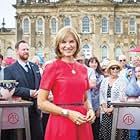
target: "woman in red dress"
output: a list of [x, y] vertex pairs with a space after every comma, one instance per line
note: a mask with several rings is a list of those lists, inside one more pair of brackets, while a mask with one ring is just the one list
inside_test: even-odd
[[[68, 27], [63, 27], [58, 33], [56, 37], [55, 48], [56, 53], [58, 58], [49, 64], [47, 64], [42, 76], [40, 87], [38, 94], [38, 107], [43, 111], [50, 112], [50, 116], [47, 125], [45, 135], [45, 140], [93, 140], [93, 136], [91, 126], [91, 122], [95, 121], [95, 115], [93, 111], [92, 107], [90, 103], [87, 99], [86, 91], [89, 89], [89, 85], [87, 72], [87, 68], [75, 61], [75, 57], [76, 57], [80, 47], [80, 40], [74, 28]], [[48, 97], [50, 90], [53, 95], [53, 103], [49, 102]]]

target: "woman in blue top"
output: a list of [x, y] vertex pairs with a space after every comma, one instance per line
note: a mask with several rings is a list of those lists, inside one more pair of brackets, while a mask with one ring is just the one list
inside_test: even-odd
[[93, 109], [94, 109], [96, 116], [95, 122], [92, 125], [92, 129], [94, 134], [94, 138], [98, 140], [99, 140], [99, 134], [100, 118], [100, 111], [99, 96], [99, 90], [101, 82], [103, 79], [104, 78], [102, 70], [98, 59], [96, 58], [98, 57], [93, 57], [89, 59], [87, 65], [88, 63], [88, 66], [94, 69], [96, 77], [96, 87], [91, 89], [90, 88], [89, 96], [88, 96], [91, 101]]

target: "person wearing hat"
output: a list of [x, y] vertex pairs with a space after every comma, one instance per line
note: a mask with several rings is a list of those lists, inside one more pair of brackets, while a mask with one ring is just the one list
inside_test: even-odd
[[[126, 84], [120, 77], [119, 79], [119, 72], [120, 72], [122, 68], [118, 61], [114, 60], [111, 60], [108, 65], [107, 69], [108, 75], [108, 77], [104, 78], [101, 84], [100, 89], [100, 93], [99, 91], [100, 97], [100, 102], [102, 113], [101, 125], [100, 130], [100, 134], [99, 132], [100, 138], [102, 140], [111, 140], [112, 121], [113, 117], [113, 107], [110, 103], [113, 101], [115, 101], [119, 100], [121, 96], [125, 96], [125, 92]], [[118, 139], [123, 140], [127, 140], [127, 138], [129, 138], [128, 132], [122, 131], [121, 132], [121, 138]]]

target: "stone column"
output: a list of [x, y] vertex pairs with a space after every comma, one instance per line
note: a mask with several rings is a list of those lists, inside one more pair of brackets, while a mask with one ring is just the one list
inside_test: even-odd
[[17, 37], [16, 37], [18, 42], [20, 40], [23, 38], [23, 34], [22, 23], [22, 17], [18, 16], [15, 16], [16, 20], [17, 27], [16, 25], [17, 29], [17, 34], [16, 32]]
[[58, 24], [59, 22], [58, 26], [58, 30], [63, 27], [63, 23], [64, 15], [62, 14], [60, 14], [58, 18]]
[[73, 13], [72, 17], [71, 15], [72, 21], [71, 20], [72, 23], [70, 24], [74, 25], [74, 27], [78, 33], [81, 33], [81, 19], [80, 15], [77, 15], [77, 13]]
[[32, 47], [36, 47], [36, 34], [35, 29], [36, 31], [36, 25], [35, 27], [36, 23], [35, 25], [36, 21], [36, 16], [30, 16], [31, 21], [31, 25], [30, 28], [31, 26], [30, 37], [30, 44]]
[[50, 46], [50, 42], [51, 38], [50, 35], [51, 37], [50, 24], [50, 18], [52, 17], [48, 16], [45, 16], [45, 23], [44, 27], [45, 25], [44, 30], [45, 28], [44, 32], [45, 42], [45, 47], [49, 48]]
[[95, 24], [96, 26], [95, 31], [96, 35], [99, 34], [100, 34], [101, 30], [100, 32], [101, 28], [100, 26], [101, 24], [101, 15], [97, 14], [97, 16], [95, 13]]
[[137, 45], [140, 45], [140, 24], [137, 24]]
[[123, 24], [123, 33], [124, 35], [128, 35], [128, 31], [129, 27], [128, 28], [129, 24], [128, 26], [129, 16], [125, 16], [121, 19], [123, 20], [122, 26]]
[[115, 58], [114, 53], [111, 52], [114, 52], [115, 44], [115, 38], [114, 33], [114, 29], [115, 21], [114, 23], [115, 19], [114, 21], [114, 15], [112, 14], [110, 15], [109, 16], [109, 41], [108, 39], [109, 42], [108, 43], [110, 44], [109, 53], [109, 57], [114, 59]]

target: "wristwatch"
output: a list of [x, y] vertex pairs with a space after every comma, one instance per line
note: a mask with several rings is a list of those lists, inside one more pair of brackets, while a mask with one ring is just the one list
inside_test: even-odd
[[67, 117], [69, 116], [69, 111], [66, 109], [62, 109], [61, 115]]

